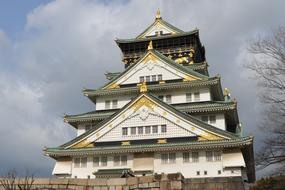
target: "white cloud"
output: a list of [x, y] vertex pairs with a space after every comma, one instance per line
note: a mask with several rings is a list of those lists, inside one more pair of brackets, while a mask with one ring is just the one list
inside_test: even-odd
[[105, 70], [114, 71], [123, 70], [119, 49], [114, 42], [115, 37], [126, 38], [133, 38], [145, 29], [154, 19], [155, 11], [159, 6], [163, 18], [178, 27], [186, 31], [191, 30], [197, 26], [200, 30], [201, 40], [205, 45], [207, 58], [211, 74], [220, 73], [224, 85], [232, 90], [232, 96], [238, 98], [241, 119], [250, 132], [255, 130], [258, 116], [256, 112], [257, 102], [254, 83], [249, 80], [241, 63], [246, 51], [244, 44], [256, 33], [268, 30], [283, 23], [284, 12], [282, 8], [283, 1], [270, 2], [264, 1], [240, 1], [232, 2], [224, 1], [217, 3], [210, 1], [113, 1], [105, 3], [98, 1], [81, 1], [62, 0], [51, 2], [36, 8], [27, 15], [27, 23], [21, 39], [11, 42], [4, 32], [0, 30], [0, 78], [0, 103], [1, 135], [0, 142], [8, 146], [2, 147], [0, 161], [4, 160], [7, 164], [6, 168], [23, 165], [32, 170], [38, 170], [43, 175], [48, 175], [51, 169], [51, 160], [42, 156], [41, 150], [44, 145], [51, 146], [56, 146], [72, 138], [72, 130], [63, 123], [60, 117], [65, 113], [78, 113], [94, 109], [94, 105], [80, 93], [83, 87], [94, 88], [99, 87], [105, 82], [104, 75]]

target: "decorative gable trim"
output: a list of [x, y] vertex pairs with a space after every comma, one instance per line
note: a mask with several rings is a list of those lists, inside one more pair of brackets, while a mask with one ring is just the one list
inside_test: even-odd
[[[127, 105], [118, 113], [112, 118], [102, 125], [102, 126], [88, 134], [84, 134], [78, 137], [78, 140], [75, 141], [67, 146], [65, 148], [77, 148], [92, 147], [94, 142], [105, 134], [109, 132], [114, 126], [117, 126], [124, 121], [125, 118], [129, 117], [133, 114], [143, 106], [144, 106], [157, 113], [168, 120], [174, 122], [181, 127], [194, 134], [201, 138], [198, 140], [218, 140], [231, 139], [230, 135], [222, 135], [227, 133], [227, 132], [217, 129], [198, 120], [184, 114], [172, 108], [174, 110], [168, 109], [170, 108], [165, 107], [166, 104], [157, 99], [149, 95], [143, 93], [134, 100]], [[207, 125], [207, 128], [203, 127], [203, 125], [206, 126]], [[195, 122], [190, 121], [195, 119]]]

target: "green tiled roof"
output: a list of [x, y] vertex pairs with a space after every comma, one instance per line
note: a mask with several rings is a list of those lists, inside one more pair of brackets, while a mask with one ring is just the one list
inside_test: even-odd
[[141, 94], [127, 104], [122, 108], [112, 115], [112, 117], [108, 117], [108, 118], [99, 123], [91, 129], [83, 134], [64, 144], [60, 146], [66, 148], [79, 141], [83, 139], [87, 136], [100, 128], [106, 123], [110, 121], [113, 117], [113, 116], [121, 114], [128, 106], [134, 102], [143, 95], [150, 99], [159, 105], [171, 111], [177, 115], [185, 119], [186, 120], [191, 122], [206, 130], [210, 131], [214, 133], [219, 134], [225, 137], [235, 139], [233, 138], [238, 138], [238, 136], [230, 132], [222, 130], [206, 123], [205, 123], [198, 119], [185, 113], [181, 112], [177, 110], [171, 106], [152, 95], [148, 93], [146, 94]]
[[200, 30], [196, 29], [195, 30], [187, 32], [185, 32], [169, 35], [154, 36], [154, 37], [143, 38], [137, 39], [139, 38], [125, 39], [117, 39], [115, 40], [117, 44], [127, 43], [142, 42], [153, 40], [153, 41], [163, 39], [179, 37], [190, 35], [197, 34], [200, 32], [198, 31]]
[[[149, 51], [162, 60], [166, 63], [173, 67], [174, 67], [181, 71], [190, 75], [198, 77], [203, 79], [207, 79], [210, 77], [201, 74], [189, 68], [188, 68], [176, 63], [171, 59], [167, 57], [155, 50], [149, 50]], [[117, 75], [114, 77], [106, 84], [100, 88], [98, 89], [101, 89], [109, 85], [118, 79], [122, 76], [129, 71], [139, 63], [149, 52], [146, 52], [144, 56], [143, 56], [132, 65], [130, 66], [118, 75]]]
[[[198, 87], [216, 85], [220, 85], [220, 78], [218, 77], [213, 77], [203, 80], [188, 81], [180, 82], [173, 82], [169, 83], [159, 84], [148, 85], [148, 90], [151, 92], [158, 92], [162, 90], [175, 89], [183, 89], [191, 87]], [[93, 89], [84, 89], [83, 92], [86, 96], [91, 97], [108, 95], [123, 94], [134, 94], [139, 92], [139, 90], [137, 86], [132, 86], [134, 87], [130, 87], [124, 88], [125, 87], [120, 88], [108, 89], [104, 89], [100, 88], [95, 90]]]
[[[176, 104], [170, 105], [172, 106], [176, 109], [182, 112], [195, 113], [211, 112], [216, 111], [232, 110], [236, 109], [236, 103], [232, 101], [231, 102], [213, 101], [208, 101], [206, 102], [196, 102], [190, 103]], [[71, 123], [74, 122], [81, 122], [97, 120], [102, 120], [107, 118], [114, 114], [117, 110], [117, 109], [113, 110], [112, 109], [108, 110], [103, 110], [93, 111], [85, 113], [74, 115], [67, 115], [65, 116], [65, 120]]]
[[105, 75], [108, 80], [111, 80], [115, 77], [121, 74], [121, 72], [109, 72], [105, 73]]
[[67, 149], [62, 148], [64, 147], [54, 148], [47, 148], [44, 153], [50, 156], [69, 156], [82, 155], [105, 154], [124, 153], [147, 152], [161, 151], [182, 150], [193, 150], [197, 149], [216, 148], [242, 147], [252, 144], [253, 137], [249, 136], [250, 137], [244, 137], [232, 139], [224, 140], [199, 141], [181, 142], [161, 144], [145, 144], [133, 145], [131, 144], [127, 146], [119, 146], [97, 147], [89, 148]]
[[181, 34], [179, 33], [183, 33], [185, 32], [181, 30], [176, 27], [165, 21], [161, 18], [157, 18], [159, 19], [155, 19], [155, 21], [141, 33], [135, 38], [137, 39], [141, 39], [148, 30], [152, 27], [158, 22], [161, 22], [161, 24], [166, 26], [173, 30], [175, 32]]

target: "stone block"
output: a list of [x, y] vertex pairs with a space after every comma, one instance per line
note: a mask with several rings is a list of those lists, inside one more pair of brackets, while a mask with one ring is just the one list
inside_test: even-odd
[[60, 185], [64, 184], [68, 184], [69, 179], [65, 178], [51, 178], [50, 180], [50, 184], [59, 184], [57, 185], [62, 184]]
[[50, 184], [50, 179], [48, 178], [36, 178], [33, 184], [38, 185], [42, 185], [47, 184], [45, 185]]
[[123, 185], [123, 190], [129, 190], [130, 189], [128, 185], [124, 186]]
[[170, 189], [173, 190], [182, 190], [182, 185], [181, 181], [170, 181]]
[[115, 190], [123, 190], [123, 186], [116, 186]]
[[169, 181], [161, 181], [160, 184], [160, 190], [170, 190], [170, 186], [168, 182]]
[[154, 180], [154, 176], [144, 176], [137, 178], [139, 179], [139, 183], [147, 183], [155, 181]]
[[151, 182], [153, 183], [149, 183], [149, 187], [151, 188], [160, 187], [160, 183], [158, 182]]
[[108, 186], [103, 186], [102, 185], [101, 190], [108, 190], [109, 189]]
[[123, 186], [126, 185], [126, 178], [111, 178], [107, 180], [107, 185], [110, 186], [117, 186], [115, 185], [119, 186]]
[[131, 190], [136, 189], [138, 188], [138, 184], [133, 184], [135, 185], [130, 185], [130, 188]]
[[95, 186], [94, 185], [93, 190], [101, 190], [100, 186]]
[[106, 186], [107, 184], [107, 178], [95, 178], [97, 179], [92, 179], [88, 180], [88, 185], [97, 186]]
[[131, 185], [132, 185], [138, 184], [138, 178], [136, 177], [128, 177], [130, 178], [126, 178], [126, 184], [130, 186]]
[[140, 188], [148, 188], [149, 187], [149, 183], [139, 183], [138, 186]]
[[109, 190], [116, 190], [116, 187], [114, 186], [109, 186]]

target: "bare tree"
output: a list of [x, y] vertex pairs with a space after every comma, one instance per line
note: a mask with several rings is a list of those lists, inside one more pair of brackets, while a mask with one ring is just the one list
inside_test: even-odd
[[0, 178], [0, 185], [2, 185], [5, 190], [18, 190], [16, 189], [23, 190], [28, 190], [32, 189], [32, 186], [35, 180], [34, 181], [34, 176], [32, 173], [30, 176], [29, 172], [26, 172], [26, 174], [24, 178], [17, 178], [17, 174], [16, 170], [10, 170], [7, 175], [2, 178]]
[[261, 93], [260, 98], [261, 102], [264, 103], [265, 108], [261, 125], [262, 130], [264, 131], [265, 139], [263, 146], [257, 153], [257, 157], [256, 160], [258, 169], [273, 165], [278, 165], [278, 167], [284, 171], [285, 167], [285, 27], [279, 27], [269, 35], [264, 37], [260, 37], [251, 43], [248, 50], [253, 56], [253, 60], [246, 66], [255, 73]]

